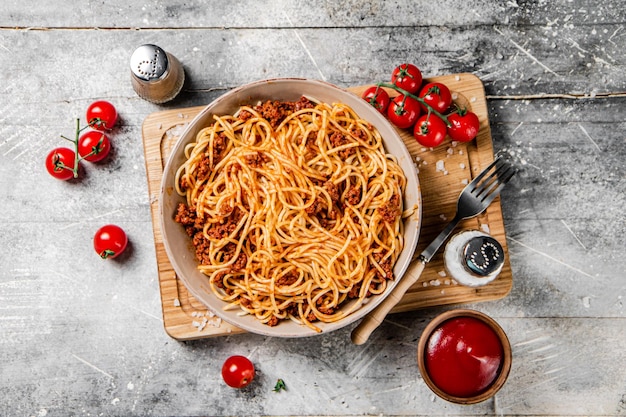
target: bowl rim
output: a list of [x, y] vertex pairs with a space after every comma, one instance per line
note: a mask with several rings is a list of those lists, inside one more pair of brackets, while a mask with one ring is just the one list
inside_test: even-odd
[[[232, 89], [216, 98], [208, 104], [189, 122], [172, 147], [164, 165], [159, 194], [159, 220], [163, 244], [167, 256], [177, 277], [182, 281], [186, 288], [198, 301], [225, 321], [248, 332], [269, 336], [290, 338], [313, 336], [330, 332], [346, 326], [362, 318], [385, 298], [403, 277], [413, 258], [419, 239], [422, 222], [422, 204], [421, 189], [417, 172], [406, 145], [391, 123], [377, 110], [354, 93], [325, 81], [294, 77], [264, 79], [251, 82]], [[417, 208], [411, 217], [415, 219], [414, 231], [407, 231], [405, 219], [405, 246], [394, 266], [394, 274], [395, 278], [382, 294], [371, 297], [347, 316], [335, 322], [329, 323], [315, 323], [324, 330], [317, 332], [303, 325], [294, 324], [308, 331], [288, 333], [277, 331], [282, 323], [277, 326], [258, 329], [257, 325], [249, 325], [230, 316], [221, 309], [207, 303], [202, 293], [189, 283], [189, 278], [184, 274], [167, 236], [166, 220], [172, 218], [172, 213], [166, 212], [165, 199], [173, 194], [177, 195], [168, 182], [171, 177], [172, 168], [176, 169], [179, 165], [178, 160], [186, 144], [192, 142], [199, 130], [209, 125], [204, 120], [214, 114], [225, 114], [214, 109], [227, 106], [229, 100], [236, 103], [230, 103], [231, 112], [243, 104], [249, 104], [256, 98], [248, 96], [247, 101], [241, 98], [242, 93], [266, 86], [279, 86], [292, 83], [304, 83], [313, 87], [326, 89], [350, 101], [362, 108], [358, 110], [351, 106], [359, 116], [366, 119], [380, 131], [383, 126], [390, 136], [383, 136], [383, 143], [388, 153], [388, 142], [395, 142], [403, 155], [393, 154], [398, 160], [408, 158], [407, 162], [400, 164], [407, 178], [407, 185], [414, 183], [416, 189], [412, 190]], [[407, 233], [411, 233], [413, 244], [407, 248]], [[220, 303], [226, 304], [206, 289], [204, 291]], [[278, 96], [277, 100], [288, 100]], [[399, 265], [401, 255], [403, 262]], [[269, 94], [264, 97], [270, 99]], [[193, 261], [198, 264], [194, 256]], [[404, 201], [407, 194], [405, 190]], [[342, 101], [340, 97], [336, 101]]]
[[[512, 352], [510, 342], [505, 332], [499, 324], [491, 317], [485, 313], [476, 310], [468, 309], [453, 309], [440, 314], [430, 321], [423, 331], [418, 344], [417, 354], [418, 366], [423, 379], [427, 386], [436, 394], [441, 398], [453, 403], [468, 405], [482, 402], [494, 396], [502, 387], [506, 381], [510, 372], [512, 363]], [[438, 387], [431, 379], [426, 368], [425, 357], [426, 345], [432, 333], [441, 325], [448, 320], [459, 317], [468, 317], [477, 319], [488, 325], [494, 332], [500, 341], [503, 351], [503, 358], [498, 375], [488, 388], [478, 394], [468, 397], [461, 397], [449, 394]]]

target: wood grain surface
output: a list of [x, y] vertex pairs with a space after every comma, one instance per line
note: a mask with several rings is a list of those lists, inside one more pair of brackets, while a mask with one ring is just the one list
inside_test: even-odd
[[[468, 73], [434, 77], [430, 81], [442, 82], [450, 88], [457, 105], [468, 108], [479, 116], [480, 131], [475, 141], [467, 143], [454, 142], [447, 136], [445, 143], [434, 149], [423, 148], [413, 137], [410, 130], [396, 128], [416, 163], [422, 192], [422, 225], [416, 254], [420, 253], [438, 234], [454, 216], [458, 196], [467, 183], [494, 159], [493, 149], [483, 85], [477, 77]], [[145, 119], [142, 131], [149, 191], [151, 196], [151, 208], [165, 331], [177, 340], [189, 340], [244, 332], [238, 328], [215, 317], [215, 312], [209, 310], [189, 293], [174, 271], [165, 251], [160, 226], [159, 196], [163, 168], [181, 129], [201, 110], [202, 105], [190, 108], [175, 109], [153, 113]], [[512, 276], [508, 255], [508, 250], [499, 198], [482, 215], [465, 221], [455, 229], [455, 233], [465, 229], [483, 230], [495, 237], [502, 245], [505, 252], [505, 263], [499, 277], [491, 283], [481, 288], [471, 288], [456, 284], [453, 278], [447, 275], [443, 263], [443, 248], [428, 264], [418, 283], [414, 284], [391, 312], [400, 312], [435, 306], [486, 301], [501, 298], [508, 294], [512, 286]], [[347, 88], [359, 96], [367, 86]], [[413, 262], [406, 273], [410, 274], [417, 263]], [[443, 164], [444, 170], [437, 169], [437, 161]]]

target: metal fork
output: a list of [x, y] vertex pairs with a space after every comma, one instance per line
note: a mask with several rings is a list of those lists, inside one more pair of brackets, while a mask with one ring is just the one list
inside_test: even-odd
[[471, 182], [463, 189], [457, 201], [457, 208], [455, 216], [436, 238], [432, 242], [418, 257], [419, 262], [414, 262], [405, 275], [385, 299], [375, 309], [370, 312], [352, 332], [351, 336], [352, 342], [358, 345], [365, 343], [371, 334], [382, 322], [391, 309], [399, 302], [405, 293], [419, 278], [425, 267], [461, 220], [474, 217], [483, 212], [500, 193], [500, 192], [516, 173], [515, 169], [507, 162], [499, 156], [488, 166]]

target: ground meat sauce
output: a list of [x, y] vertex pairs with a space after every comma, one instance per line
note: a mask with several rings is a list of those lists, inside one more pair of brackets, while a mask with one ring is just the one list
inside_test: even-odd
[[[329, 137], [331, 144], [335, 147], [339, 147], [348, 144], [353, 142], [349, 141], [344, 135], [339, 132], [335, 132]], [[338, 152], [342, 159], [347, 159], [356, 153], [356, 147], [352, 146], [354, 147], [349, 147], [342, 150]]]
[[362, 192], [361, 187], [355, 186], [353, 186], [347, 191], [346, 200], [348, 204], [353, 205], [353, 206], [358, 204], [361, 200], [361, 194]]
[[[295, 102], [285, 102], [268, 100], [261, 104], [254, 106], [254, 109], [259, 112], [262, 117], [270, 122], [270, 125], [275, 128], [288, 116], [294, 112], [307, 108], [314, 108], [316, 104], [305, 97], [301, 97], [299, 101]], [[239, 119], [246, 120], [253, 116], [250, 112], [242, 111], [239, 116]]]
[[[204, 231], [205, 219], [198, 218], [195, 207], [190, 207], [183, 203], [179, 203], [174, 217], [175, 221], [183, 226], [192, 240], [197, 260], [204, 265], [210, 265], [209, 251], [210, 241], [223, 239], [234, 234], [242, 215], [239, 211], [226, 204], [220, 206], [219, 211], [222, 216], [218, 222], [213, 223]], [[362, 198], [362, 187], [355, 185], [346, 190], [334, 183], [329, 179], [316, 182], [329, 194], [331, 207], [325, 194], [320, 193], [305, 210], [308, 215], [317, 220], [320, 226], [329, 229], [334, 225], [333, 218], [347, 205], [358, 205]], [[302, 96], [297, 102], [266, 101], [252, 107], [275, 128], [289, 115], [296, 111], [307, 108], [313, 108], [316, 104]], [[197, 180], [202, 181], [208, 179], [217, 163], [224, 157], [228, 140], [223, 132], [214, 138], [211, 155], [206, 154], [201, 160], [198, 169]], [[230, 268], [216, 274], [213, 279], [214, 284], [228, 293], [233, 293], [224, 284], [223, 280], [229, 273], [245, 270], [248, 260], [246, 253], [240, 252]], [[401, 213], [400, 197], [396, 195], [377, 209], [384, 222], [393, 223]], [[393, 279], [391, 259], [384, 260], [380, 255], [374, 254], [370, 268], [376, 270], [376, 278], [381, 281]], [[263, 165], [269, 162], [270, 158], [262, 152], [257, 152], [245, 156], [245, 163], [251, 168], [262, 169]], [[295, 270], [279, 277], [274, 284], [280, 287], [287, 287], [296, 283], [300, 277]], [[352, 142], [339, 132], [334, 132], [329, 139], [333, 147], [339, 147]], [[231, 261], [236, 252], [236, 245], [229, 243], [224, 248], [221, 255], [224, 262]], [[312, 133], [306, 138], [305, 145], [310, 152], [317, 152], [315, 144], [317, 136]], [[345, 160], [356, 153], [356, 147], [349, 147], [338, 152]], [[360, 283], [350, 290], [348, 298], [358, 298], [362, 287]], [[365, 132], [359, 129], [353, 129], [349, 134], [363, 140], [367, 139]], [[317, 309], [324, 314], [333, 314], [336, 309], [323, 305], [317, 305]], [[253, 117], [251, 112], [243, 110], [238, 113], [238, 118], [245, 121]], [[298, 306], [293, 304], [286, 307], [286, 313], [298, 316]], [[239, 302], [243, 308], [251, 308], [251, 300], [241, 297]], [[189, 186], [186, 177], [180, 179], [180, 186], [184, 191]], [[274, 327], [281, 321], [274, 316], [266, 324]], [[318, 321], [313, 313], [309, 313], [306, 319], [312, 322]], [[369, 290], [375, 288], [377, 284], [373, 281], [367, 291], [368, 298], [372, 294]], [[355, 222], [360, 222], [359, 218], [355, 217]], [[233, 166], [238, 170], [242, 166]], [[308, 309], [305, 303], [303, 310]]]
[[384, 221], [391, 224], [394, 223], [397, 218], [401, 213], [400, 212], [401, 209], [399, 196], [396, 194], [394, 194], [389, 201], [380, 206], [378, 210]]
[[261, 152], [257, 152], [253, 154], [246, 155], [245, 158], [247, 165], [253, 168], [260, 168], [266, 163], [270, 161], [270, 158], [263, 153]]
[[381, 254], [375, 253], [373, 256], [375, 261], [378, 265], [384, 272], [384, 274], [381, 274], [380, 270], [376, 269], [377, 276], [381, 279], [386, 280], [393, 280], [393, 274], [391, 262], [390, 258], [383, 259]]

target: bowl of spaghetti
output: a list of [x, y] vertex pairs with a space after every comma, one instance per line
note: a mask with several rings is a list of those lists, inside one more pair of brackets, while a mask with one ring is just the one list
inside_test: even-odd
[[401, 138], [384, 116], [357, 95], [325, 82], [305, 79], [284, 78], [259, 81], [231, 90], [208, 105], [190, 122], [172, 149], [164, 169], [160, 198], [160, 224], [166, 253], [176, 273], [193, 296], [224, 320], [246, 331], [276, 337], [306, 337], [339, 329], [361, 318], [379, 304], [401, 278], [411, 261], [419, 236], [421, 212], [421, 195], [415, 166]]

